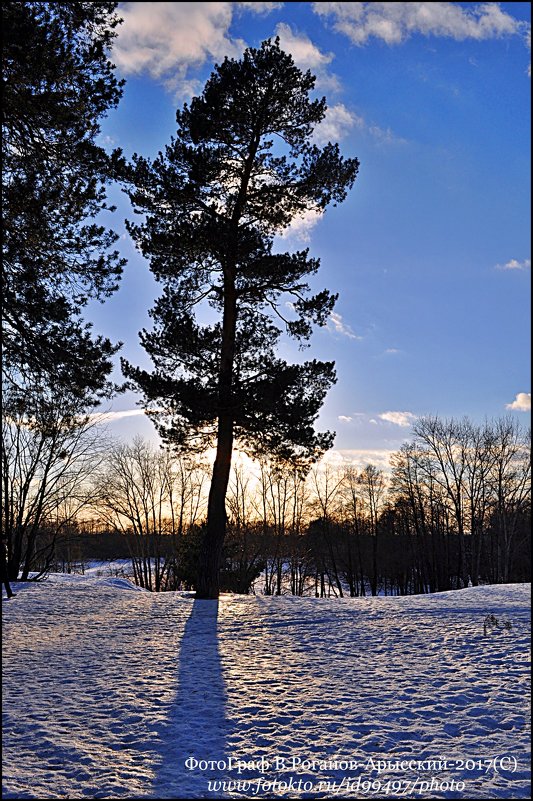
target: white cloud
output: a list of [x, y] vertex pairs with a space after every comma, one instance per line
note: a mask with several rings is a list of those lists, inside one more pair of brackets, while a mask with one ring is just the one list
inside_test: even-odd
[[325, 116], [321, 123], [315, 129], [313, 139], [319, 145], [323, 145], [330, 141], [336, 142], [344, 138], [349, 131], [354, 127], [364, 128], [364, 122], [361, 117], [349, 111], [344, 104], [340, 103], [327, 108]]
[[[124, 74], [147, 74], [160, 81], [180, 99], [201, 93], [202, 84], [190, 71], [209, 61], [222, 61], [225, 56], [238, 58], [247, 45], [243, 40], [232, 36], [230, 30], [235, 11], [257, 13], [267, 13], [283, 4], [276, 3], [183, 2], [126, 2], [121, 5], [122, 24], [119, 28], [113, 51], [113, 59]], [[340, 80], [329, 70], [335, 54], [322, 52], [305, 33], [294, 31], [287, 23], [279, 23], [276, 28], [282, 48], [291, 53], [297, 65], [304, 70], [309, 69], [316, 75], [318, 88], [324, 91], [340, 91]], [[404, 142], [388, 128], [384, 129], [374, 124], [367, 124], [364, 119], [348, 109], [343, 103], [337, 103], [327, 109], [326, 116], [314, 133], [318, 144], [342, 140], [354, 126], [365, 131], [381, 144]]]
[[104, 147], [109, 146], [113, 146], [117, 144], [117, 139], [110, 135], [100, 135], [96, 138], [99, 144]]
[[234, 4], [238, 9], [242, 9], [261, 15], [266, 15], [277, 9], [282, 8], [284, 4], [281, 2], [238, 2]]
[[88, 416], [98, 422], [111, 422], [128, 417], [144, 415], [145, 411], [140, 408], [130, 410], [114, 411], [109, 412], [95, 413]]
[[224, 56], [238, 56], [244, 48], [244, 42], [232, 39], [229, 34], [233, 13], [233, 4], [228, 2], [128, 2], [121, 5], [120, 11], [124, 21], [120, 27], [113, 51], [113, 58], [119, 69], [126, 74], [137, 74], [145, 72], [186, 94], [195, 89], [186, 75], [189, 67], [202, 65], [208, 58], [222, 60]]
[[506, 405], [506, 408], [510, 410], [527, 412], [531, 410], [531, 393], [522, 393], [517, 394], [514, 401], [511, 403]]
[[336, 91], [340, 90], [340, 82], [337, 76], [328, 71], [328, 67], [334, 57], [333, 53], [323, 53], [310, 39], [306, 34], [301, 32], [295, 33], [287, 23], [279, 23], [276, 27], [275, 33], [280, 39], [280, 45], [283, 50], [291, 54], [297, 66], [301, 69], [305, 70], [309, 69], [316, 77], [316, 86], [323, 90]]
[[[208, 60], [221, 61], [225, 56], [239, 57], [247, 45], [243, 40], [232, 36], [230, 30], [235, 13], [250, 13], [264, 15], [282, 7], [284, 3], [270, 2], [127, 2], [121, 4], [122, 24], [119, 28], [113, 51], [113, 58], [119, 68], [125, 75], [147, 73], [152, 77], [160, 80], [170, 89], [183, 96], [190, 96], [201, 90], [201, 84], [189, 75], [189, 69], [201, 66]], [[324, 88], [339, 89], [339, 79], [326, 70], [334, 54], [323, 54], [306, 34], [295, 34], [286, 23], [281, 23], [275, 28], [284, 48], [292, 53], [298, 65], [305, 69], [310, 68], [317, 76], [317, 84]]]
[[354, 340], [360, 340], [363, 338], [355, 334], [349, 325], [344, 322], [341, 315], [335, 312], [332, 312], [329, 318], [327, 326], [332, 331], [332, 327], [335, 332]]
[[326, 67], [334, 59], [334, 53], [324, 54], [320, 50], [309, 38], [305, 33], [294, 33], [290, 26], [285, 23], [279, 23], [276, 27], [276, 35], [279, 36], [282, 49], [291, 54], [294, 60], [300, 68], [314, 70]]
[[525, 259], [521, 262], [513, 258], [504, 264], [497, 264], [495, 269], [506, 270], [525, 270], [530, 268], [531, 264], [530, 259]]
[[379, 414], [378, 417], [383, 420], [402, 427], [409, 427], [417, 419], [416, 415], [410, 412], [403, 412], [391, 411]]
[[445, 37], [460, 40], [470, 39], [483, 40], [519, 34], [523, 29], [523, 24], [501, 9], [500, 4], [495, 2], [486, 2], [470, 8], [466, 8], [455, 2], [314, 2], [313, 7], [314, 12], [325, 18], [332, 18], [334, 30], [347, 35], [355, 45], [363, 45], [372, 37], [379, 39], [390, 45], [400, 44], [416, 34]]
[[351, 111], [341, 102], [328, 108], [324, 120], [315, 128], [313, 140], [319, 145], [325, 144], [329, 141], [337, 141], [343, 138], [354, 128], [369, 135], [379, 144], [406, 144], [406, 140], [394, 134], [390, 128], [383, 129], [377, 125], [367, 123], [363, 117]]
[[340, 415], [336, 418], [341, 422], [347, 424], [351, 424], [358, 427], [366, 426], [368, 424], [379, 425], [379, 422], [375, 419], [371, 417], [366, 413], [358, 412], [353, 412], [348, 415]]
[[[316, 77], [317, 88], [330, 91], [339, 91], [341, 87], [338, 77], [329, 71], [329, 66], [334, 57], [334, 53], [323, 53], [311, 40], [305, 33], [295, 33], [287, 23], [279, 23], [276, 27], [276, 33], [280, 38], [280, 46], [292, 55], [296, 64], [302, 69], [309, 69]], [[313, 139], [320, 146], [330, 141], [335, 142], [343, 139], [353, 128], [357, 128], [370, 134], [372, 138], [383, 144], [400, 143], [405, 143], [405, 140], [398, 137], [389, 128], [383, 129], [376, 125], [367, 123], [362, 117], [350, 110], [341, 102], [328, 107], [324, 119], [315, 129]]]
[[388, 472], [390, 469], [390, 458], [395, 451], [387, 449], [335, 449], [327, 452], [322, 459], [320, 464], [328, 464], [334, 467], [354, 467], [360, 470], [364, 469], [367, 465], [371, 464], [382, 470]]
[[371, 135], [378, 143], [387, 145], [392, 144], [406, 144], [407, 140], [394, 134], [390, 127], [383, 129], [376, 125], [368, 125], [368, 131]]
[[285, 239], [293, 239], [303, 243], [309, 242], [312, 230], [321, 219], [324, 211], [312, 209], [308, 209], [300, 215], [294, 218], [288, 227], [279, 234], [280, 238]]

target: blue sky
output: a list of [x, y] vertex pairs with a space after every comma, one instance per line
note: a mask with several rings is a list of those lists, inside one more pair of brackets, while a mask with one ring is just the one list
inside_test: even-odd
[[[344, 155], [360, 158], [360, 174], [346, 201], [323, 216], [300, 220], [279, 245], [287, 249], [306, 247], [323, 262], [314, 286], [340, 292], [335, 312], [326, 329], [318, 329], [304, 357], [336, 359], [338, 379], [322, 410], [318, 427], [337, 430], [335, 448], [347, 456], [379, 459], [410, 436], [410, 424], [418, 415], [468, 416], [477, 421], [509, 414], [530, 423], [530, 3], [144, 3], [121, 3], [123, 22], [112, 54], [119, 73], [127, 82], [122, 103], [103, 123], [101, 142], [154, 157], [175, 131], [175, 109], [201, 90], [215, 63], [277, 34], [298, 65], [317, 74], [317, 93], [327, 97], [329, 114], [316, 134], [319, 141], [338, 140]], [[147, 312], [159, 290], [125, 231], [123, 217], [132, 217], [128, 200], [113, 192], [119, 208], [112, 224], [121, 235], [120, 246], [128, 262], [121, 288], [112, 299], [87, 311], [96, 331], [125, 342], [121, 352], [134, 363], [151, 366], [138, 341], [137, 331], [150, 324]], [[130, 393], [118, 397], [111, 406], [111, 432], [127, 439], [137, 432], [154, 438], [152, 425], [138, 413], [137, 397]], [[303, 358], [294, 345], [282, 343], [282, 355], [292, 361]]]

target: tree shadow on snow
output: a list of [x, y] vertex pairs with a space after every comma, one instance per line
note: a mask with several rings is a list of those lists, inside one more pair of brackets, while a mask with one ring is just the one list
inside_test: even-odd
[[[194, 600], [189, 617], [185, 625], [179, 653], [178, 684], [176, 697], [170, 708], [167, 720], [160, 730], [161, 762], [157, 768], [151, 798], [220, 798], [220, 785], [209, 785], [209, 782], [218, 782], [227, 777], [227, 772], [223, 766], [230, 756], [228, 743], [230, 734], [230, 724], [226, 714], [226, 693], [217, 639], [218, 600]], [[215, 766], [203, 763], [220, 763]]]

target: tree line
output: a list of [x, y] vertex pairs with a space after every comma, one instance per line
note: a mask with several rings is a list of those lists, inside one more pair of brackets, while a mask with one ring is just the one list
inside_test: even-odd
[[[412, 440], [391, 456], [391, 469], [386, 471], [370, 464], [363, 468], [324, 461], [304, 470], [288, 462], [266, 459], [233, 466], [227, 496], [227, 535], [223, 550], [219, 580], [222, 590], [247, 593], [342, 596], [425, 593], [481, 584], [530, 581], [530, 478], [529, 435], [510, 417], [483, 423], [427, 417], [415, 421]], [[157, 448], [138, 437], [131, 444], [108, 442], [93, 418], [75, 419], [63, 415], [30, 421], [14, 409], [4, 420], [5, 457], [3, 462], [4, 524], [10, 580], [44, 574], [50, 570], [80, 570], [88, 561], [121, 558], [129, 559], [128, 573], [139, 586], [153, 591], [196, 589], [199, 580], [200, 556], [208, 509], [210, 464], [196, 453], [180, 454], [166, 447]]]

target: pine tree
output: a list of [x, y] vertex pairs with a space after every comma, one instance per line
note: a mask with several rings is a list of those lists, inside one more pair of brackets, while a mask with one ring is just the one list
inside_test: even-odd
[[178, 133], [153, 162], [136, 155], [132, 167], [130, 196], [136, 212], [146, 214], [145, 222], [128, 228], [164, 291], [151, 312], [154, 330], [141, 332], [141, 341], [156, 367], [151, 374], [123, 361], [123, 372], [141, 392], [164, 440], [181, 450], [202, 449], [216, 442], [216, 453], [209, 496], [207, 524], [197, 587], [197, 597], [218, 598], [220, 564], [226, 524], [225, 500], [235, 439], [251, 454], [269, 454], [279, 459], [309, 464], [333, 444], [333, 433], [316, 433], [313, 426], [329, 386], [335, 381], [334, 362], [309, 361], [291, 365], [276, 356], [276, 346], [283, 330], [305, 345], [314, 324], [325, 325], [337, 298], [326, 289], [312, 296], [306, 277], [317, 272], [320, 260], [310, 257], [308, 250], [279, 253], [274, 247], [274, 237], [309, 208], [320, 212], [331, 202], [342, 202], [358, 171], [358, 159], [342, 159], [336, 143], [320, 148], [311, 142], [314, 128], [325, 116], [326, 101], [309, 99], [316, 79], [298, 69], [276, 40], [246, 50], [241, 60], [228, 59], [216, 66], [201, 95], [177, 112]]
[[122, 160], [119, 150], [110, 155], [95, 141], [100, 131], [99, 120], [120, 101], [123, 83], [116, 80], [109, 53], [119, 20], [115, 12], [117, 2], [8, 2], [3, 4], [3, 121], [3, 309], [4, 377], [16, 387], [54, 386], [76, 399], [92, 404], [112, 390], [107, 377], [112, 367], [110, 359], [117, 349], [108, 339], [93, 335], [90, 324], [84, 322], [80, 311], [90, 299], [104, 299], [116, 289], [124, 262], [111, 248], [119, 236], [94, 220], [107, 207], [105, 185], [116, 176]]

